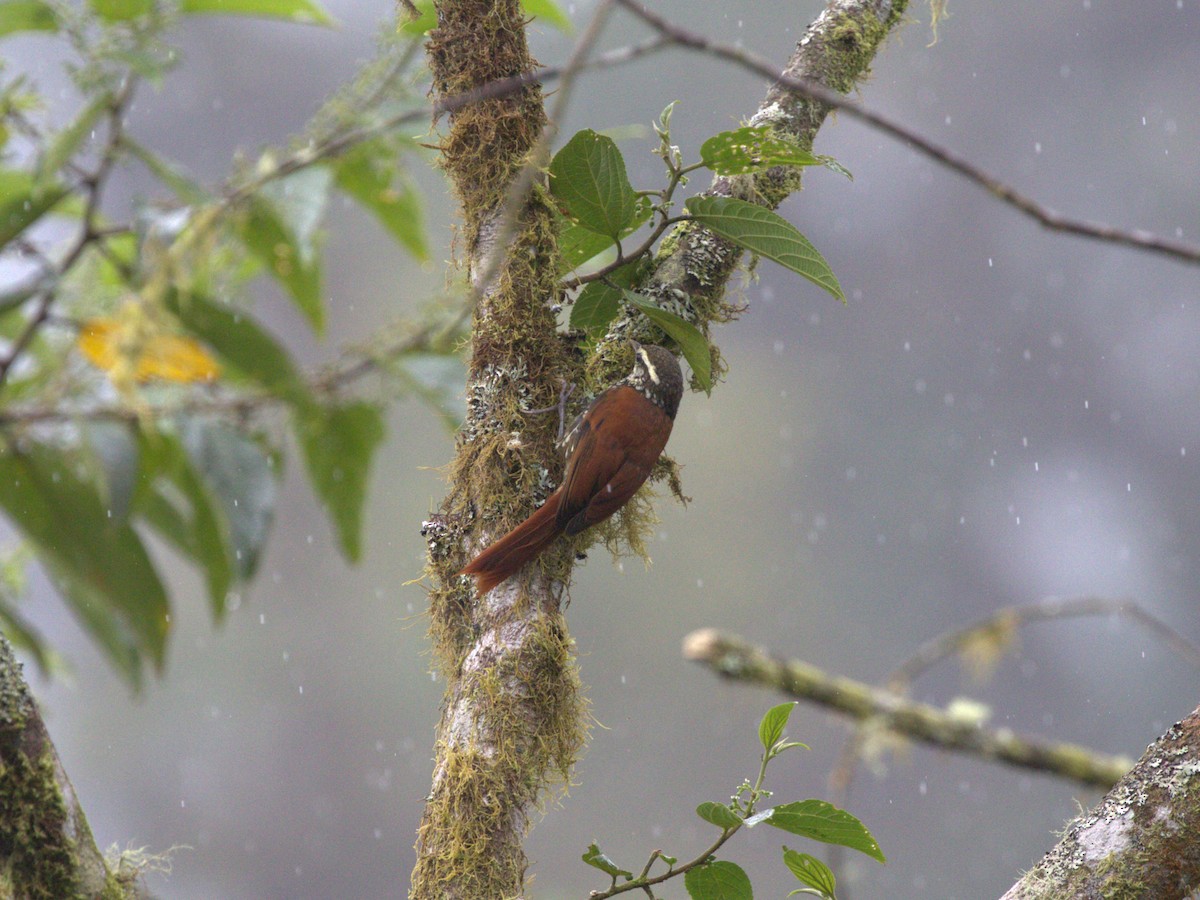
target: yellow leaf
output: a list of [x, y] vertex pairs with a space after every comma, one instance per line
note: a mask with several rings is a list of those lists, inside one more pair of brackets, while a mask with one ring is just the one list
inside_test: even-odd
[[80, 352], [92, 363], [118, 381], [132, 370], [133, 379], [140, 382], [158, 379], [182, 383], [214, 380], [219, 374], [219, 366], [210, 354], [193, 338], [166, 333], [144, 333], [144, 328], [128, 327], [127, 321], [115, 319], [93, 319], [84, 324], [77, 342]]

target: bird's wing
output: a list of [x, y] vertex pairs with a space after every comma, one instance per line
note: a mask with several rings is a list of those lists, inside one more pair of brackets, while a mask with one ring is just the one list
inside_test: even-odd
[[565, 530], [568, 535], [574, 535], [612, 515], [626, 503], [646, 480], [650, 473], [651, 468], [627, 458], [617, 471], [600, 485], [587, 504], [568, 521]]

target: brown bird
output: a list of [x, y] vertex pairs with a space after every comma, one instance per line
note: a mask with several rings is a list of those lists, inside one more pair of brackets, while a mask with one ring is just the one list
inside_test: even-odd
[[574, 535], [616, 513], [646, 480], [666, 445], [683, 392], [683, 379], [677, 359], [663, 347], [634, 344], [635, 356], [633, 369], [625, 379], [599, 394], [573, 424], [564, 441], [567, 460], [563, 483], [538, 510], [500, 539], [489, 546], [457, 574], [473, 575], [481, 596], [531, 562], [561, 534]]

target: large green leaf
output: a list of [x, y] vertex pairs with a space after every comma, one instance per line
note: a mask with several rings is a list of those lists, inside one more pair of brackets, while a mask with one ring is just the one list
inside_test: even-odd
[[571, 328], [592, 333], [603, 332], [618, 313], [623, 296], [623, 291], [602, 281], [588, 283], [580, 292], [571, 309], [569, 323]]
[[[433, 0], [414, 0], [413, 5], [418, 14], [415, 18], [407, 18], [399, 27], [399, 32], [410, 36], [422, 36], [437, 26], [437, 18]], [[406, 15], [402, 12], [402, 19]]]
[[794, 142], [778, 137], [766, 126], [748, 126], [715, 135], [704, 142], [700, 150], [701, 161], [710, 169], [721, 175], [742, 174], [760, 171], [779, 165], [811, 166], [821, 164], [821, 160]]
[[811, 243], [792, 225], [776, 213], [761, 206], [733, 198], [708, 196], [690, 198], [684, 206], [694, 219], [732, 242], [761, 256], [772, 260], [799, 274], [844, 302], [846, 296], [828, 264]]
[[385, 142], [363, 143], [336, 162], [335, 175], [337, 186], [371, 212], [392, 235], [419, 260], [429, 259], [422, 217], [420, 195], [399, 175], [395, 149]]
[[742, 819], [727, 805], [709, 801], [701, 803], [695, 811], [699, 817], [723, 830], [728, 830], [739, 827], [742, 823]]
[[55, 175], [71, 158], [82, 143], [92, 135], [97, 121], [108, 108], [112, 100], [111, 95], [102, 93], [85, 106], [71, 123], [54, 137], [38, 164], [38, 183], [45, 183], [46, 179]]
[[822, 800], [810, 799], [777, 806], [770, 810], [764, 821], [777, 828], [822, 842], [843, 846], [860, 851], [881, 862], [886, 862], [886, 858], [868, 829], [853, 815]]
[[15, 648], [32, 657], [43, 677], [50, 677], [59, 666], [58, 656], [37, 628], [25, 618], [18, 608], [21, 599], [26, 592], [29, 565], [33, 559], [33, 550], [26, 541], [9, 542], [0, 552], [0, 630]]
[[89, 423], [82, 428], [82, 435], [100, 477], [102, 492], [107, 508], [118, 521], [123, 521], [128, 517], [137, 485], [140, 463], [140, 450], [134, 429], [128, 423], [111, 421], [97, 421]]
[[544, 20], [566, 34], [573, 34], [573, 24], [570, 19], [558, 4], [552, 0], [521, 0], [521, 5], [526, 14]]
[[57, 31], [59, 26], [58, 17], [51, 5], [41, 0], [4, 0], [0, 5], [0, 37], [14, 33], [28, 31]]
[[233, 14], [282, 19], [293, 22], [329, 26], [335, 24], [335, 20], [314, 0], [180, 0], [180, 11], [190, 14]]
[[823, 897], [833, 898], [835, 894], [836, 879], [829, 867], [811, 855], [792, 850], [783, 846], [783, 861], [792, 874], [804, 884], [820, 892]]
[[142, 163], [158, 180], [175, 192], [179, 199], [189, 204], [198, 204], [207, 199], [206, 193], [199, 183], [192, 178], [177, 164], [167, 160], [139, 144], [127, 135], [123, 135], [123, 148]]
[[711, 356], [708, 343], [703, 334], [691, 323], [676, 314], [662, 309], [645, 297], [630, 290], [624, 290], [623, 295], [627, 303], [637, 308], [677, 343], [692, 369], [697, 382], [702, 389], [710, 393], [712, 387]]
[[315, 406], [295, 418], [297, 434], [314, 490], [329, 512], [343, 553], [350, 561], [357, 561], [361, 554], [361, 525], [363, 508], [373, 454], [384, 435], [383, 421], [378, 408], [365, 403], [356, 403], [342, 406], [328, 407]]
[[637, 198], [628, 179], [622, 155], [612, 139], [588, 129], [576, 133], [554, 157], [550, 164], [551, 192], [563, 203], [570, 215], [586, 228], [615, 239], [632, 223], [639, 210]]
[[4, 246], [47, 213], [67, 195], [66, 189], [56, 182], [36, 181], [29, 173], [12, 170], [0, 170], [0, 247]]
[[166, 593], [138, 535], [129, 524], [111, 516], [94, 485], [78, 478], [67, 456], [39, 444], [19, 453], [10, 446], [0, 452], [0, 503], [14, 525], [33, 543], [53, 580], [87, 629], [132, 684], [138, 685], [142, 658], [148, 657], [161, 672], [170, 620]]
[[227, 597], [237, 575], [230, 525], [219, 505], [176, 436], [163, 432], [154, 432], [143, 435], [144, 482], [139, 492], [138, 511], [144, 520], [181, 553], [191, 559], [200, 569], [205, 578], [214, 619], [219, 621], [225, 613]]
[[297, 405], [305, 405], [313, 402], [308, 387], [286, 349], [267, 331], [245, 312], [197, 294], [172, 294], [167, 297], [167, 304], [188, 332], [207, 343], [230, 368], [259, 384], [271, 393]]
[[321, 273], [316, 243], [318, 226], [324, 213], [332, 177], [327, 168], [318, 166], [304, 170], [270, 185], [249, 201], [247, 214], [240, 222], [239, 230], [242, 241], [286, 290], [317, 333], [324, 331], [325, 309], [321, 291]]
[[593, 231], [565, 217], [561, 217], [562, 225], [558, 239], [559, 261], [559, 274], [567, 274], [615, 245], [614, 238]]
[[781, 739], [788, 721], [797, 704], [793, 701], [777, 705], [768, 710], [760, 722], [759, 729], [759, 739], [764, 749], [769, 750]]
[[[615, 249], [615, 238], [598, 233], [563, 215], [558, 215], [558, 249], [559, 253], [558, 272], [563, 275], [577, 269], [611, 248]], [[643, 226], [653, 216], [654, 206], [650, 198], [642, 196], [637, 199], [634, 216], [618, 236], [623, 240]]]
[[236, 428], [210, 419], [191, 417], [181, 421], [179, 432], [182, 444], [195, 471], [203, 481], [227, 523], [235, 571], [239, 580], [246, 580], [253, 575], [272, 523], [277, 495], [277, 474], [274, 459], [260, 444]]
[[154, 9], [154, 0], [90, 0], [89, 4], [92, 10], [100, 17], [109, 21], [126, 21], [146, 14]]
[[689, 870], [685, 873], [684, 884], [689, 896], [693, 900], [752, 900], [753, 894], [751, 883], [745, 872], [737, 864], [727, 861], [715, 860]]

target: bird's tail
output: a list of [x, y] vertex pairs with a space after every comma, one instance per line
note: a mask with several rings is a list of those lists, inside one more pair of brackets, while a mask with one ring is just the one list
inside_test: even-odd
[[540, 554], [563, 530], [557, 521], [558, 497], [556, 493], [523, 522], [482, 552], [457, 574], [474, 575], [479, 596], [484, 595], [501, 582], [517, 572], [526, 564]]

